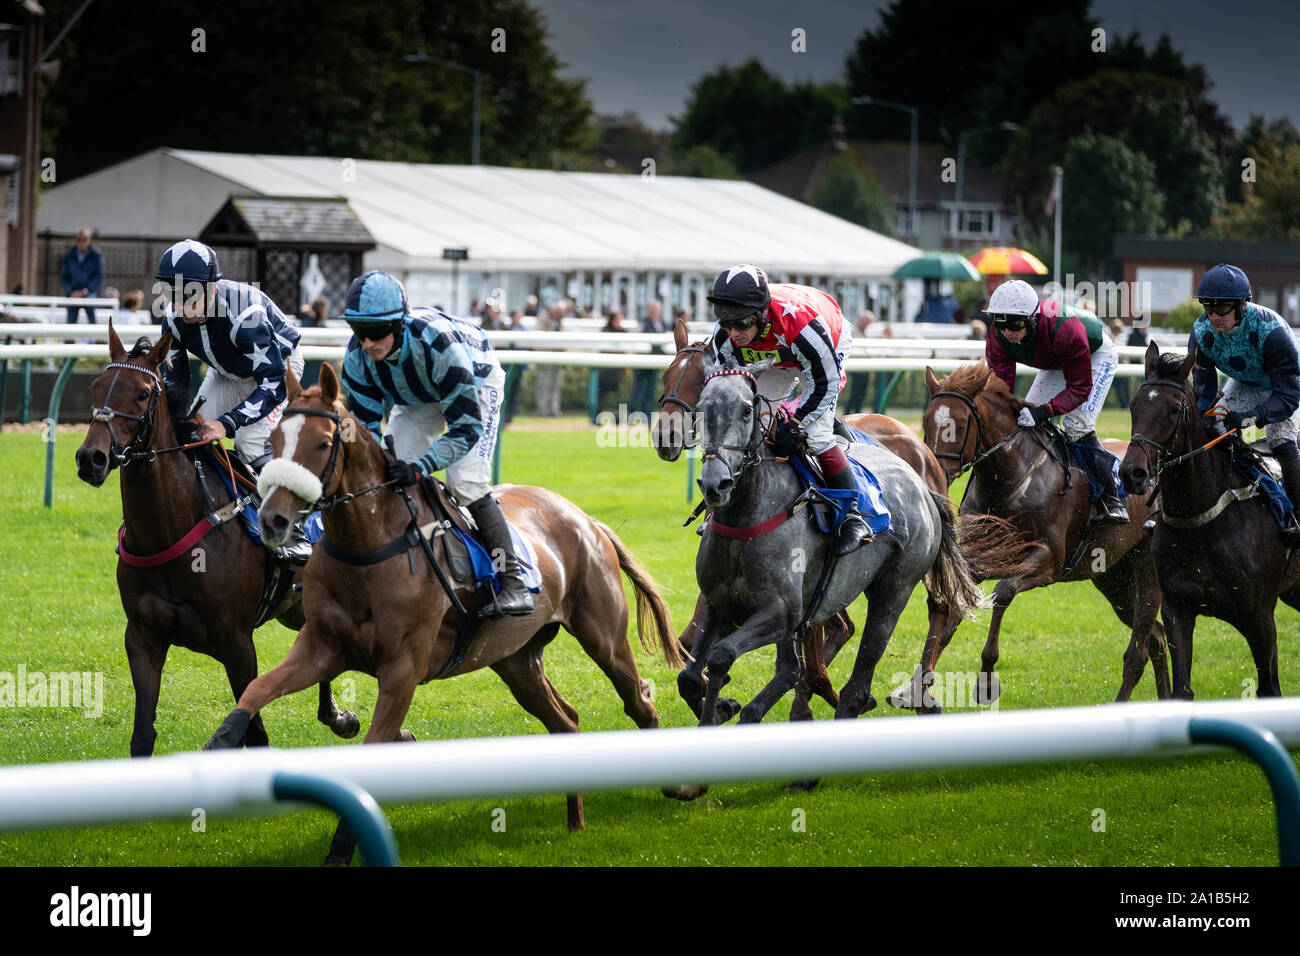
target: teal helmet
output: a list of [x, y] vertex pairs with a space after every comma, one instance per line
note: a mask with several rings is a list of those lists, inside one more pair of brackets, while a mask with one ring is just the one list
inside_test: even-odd
[[353, 280], [346, 295], [343, 319], [350, 324], [391, 323], [404, 319], [408, 310], [406, 294], [401, 282], [391, 275], [380, 271], [372, 271]]

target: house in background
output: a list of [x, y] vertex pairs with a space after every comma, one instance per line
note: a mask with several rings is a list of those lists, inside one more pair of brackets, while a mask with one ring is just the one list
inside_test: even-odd
[[35, 293], [35, 215], [38, 178], [41, 173], [39, 150], [42, 83], [56, 73], [55, 69], [41, 67], [44, 13], [39, 3], [33, 1], [4, 0], [0, 5], [0, 221], [0, 292], [12, 292], [20, 288], [27, 294]]

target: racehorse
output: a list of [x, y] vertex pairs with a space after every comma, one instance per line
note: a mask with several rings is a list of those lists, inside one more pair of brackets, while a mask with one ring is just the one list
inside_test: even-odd
[[[674, 329], [674, 343], [678, 353], [663, 372], [659, 414], [653, 426], [653, 443], [661, 459], [675, 462], [685, 448], [696, 445], [696, 409], [704, 379], [705, 356], [710, 352], [708, 340], [688, 344], [688, 331], [684, 321], [678, 320]], [[846, 423], [872, 437], [912, 467], [930, 491], [947, 495], [948, 479], [936, 457], [906, 424], [879, 413], [846, 416]], [[854, 632], [846, 611], [826, 622], [824, 638], [817, 627], [806, 635], [808, 675], [798, 682], [790, 719], [810, 719], [812, 715], [807, 702], [815, 692], [834, 707], [838, 704], [825, 669]], [[929, 606], [930, 627], [926, 646], [932, 645], [948, 625], [948, 609], [930, 597]], [[678, 638], [688, 651], [693, 647], [704, 599], [700, 596], [691, 620]], [[938, 713], [940, 708], [928, 693], [916, 707], [919, 712]], [[740, 709], [736, 702], [726, 698], [721, 703], [727, 709]], [[891, 695], [889, 701], [898, 706], [912, 706]], [[814, 649], [824, 647], [821, 654]]]
[[[183, 408], [188, 402], [183, 394], [166, 395], [159, 371], [171, 345], [169, 332], [154, 346], [141, 337], [128, 355], [110, 321], [108, 368], [92, 384], [92, 423], [76, 455], [79, 478], [96, 488], [103, 484], [111, 470], [120, 466], [123, 528], [119, 536], [118, 586], [127, 621], [125, 643], [135, 694], [134, 726], [129, 749], [132, 757], [152, 755], [156, 739], [155, 721], [162, 672], [169, 647], [175, 645], [210, 656], [223, 664], [236, 701], [258, 673], [253, 635], [264, 588], [269, 553], [245, 532], [218, 481], [211, 484], [221, 503], [207, 500], [193, 460], [178, 440], [168, 404]], [[318, 719], [340, 737], [353, 738], [360, 728], [355, 714], [339, 710], [327, 682], [321, 682]], [[280, 605], [263, 614], [296, 631], [303, 621], [300, 594], [290, 587]], [[246, 737], [248, 746], [267, 746], [268, 738], [260, 717]], [[192, 549], [201, 541], [203, 564], [197, 564]], [[207, 515], [219, 513], [228, 521], [215, 526]]]
[[1171, 646], [1174, 696], [1192, 699], [1191, 675], [1194, 627], [1199, 614], [1214, 617], [1231, 624], [1246, 638], [1256, 666], [1259, 696], [1280, 696], [1275, 611], [1278, 598], [1291, 607], [1300, 608], [1300, 564], [1280, 536], [1278, 526], [1250, 478], [1234, 465], [1227, 441], [1209, 442], [1187, 378], [1196, 362], [1196, 351], [1184, 358], [1173, 353], [1162, 354], [1153, 342], [1146, 352], [1145, 380], [1131, 399], [1132, 438], [1120, 472], [1130, 496], [1147, 495], [1154, 480], [1162, 503], [1151, 546], [1164, 600], [1162, 614]]
[[[351, 669], [368, 673], [378, 679], [378, 698], [365, 743], [414, 739], [402, 726], [418, 684], [491, 666], [518, 702], [551, 733], [578, 732], [578, 713], [557, 691], [544, 673], [542, 653], [563, 625], [612, 682], [629, 717], [643, 730], [659, 726], [648, 683], [640, 679], [628, 638], [628, 608], [619, 571], [627, 575], [636, 593], [638, 630], [646, 650], [654, 650], [647, 636], [652, 628], [668, 665], [681, 667], [669, 612], [651, 577], [611, 530], [557, 494], [539, 487], [503, 485], [494, 490], [507, 517], [533, 549], [542, 583], [532, 615], [484, 619], [467, 647], [458, 640], [465, 618], [440, 580], [446, 580], [469, 615], [475, 614], [468, 587], [451, 585], [446, 533], [441, 534], [443, 556], [411, 540], [412, 525], [438, 520], [427, 503], [417, 505], [384, 482], [386, 455], [370, 433], [339, 403], [339, 381], [329, 364], [322, 366], [318, 385], [304, 391], [290, 374], [289, 406], [271, 438], [276, 459], [262, 473], [289, 477], [268, 493], [259, 512], [264, 538], [272, 544], [285, 540], [297, 514], [319, 502], [326, 535], [305, 569], [304, 602], [307, 618], [285, 660], [252, 683], [208, 745], [215, 750], [236, 744], [244, 726], [270, 701]], [[341, 827], [330, 853], [330, 862], [345, 862], [352, 856], [352, 842]], [[581, 795], [571, 794], [567, 803], [569, 829], [584, 827]]]
[[[971, 559], [978, 580], [1000, 577], [993, 594], [993, 611], [976, 691], [981, 704], [995, 700], [999, 693], [996, 666], [1002, 617], [1017, 593], [1063, 581], [1091, 580], [1132, 633], [1123, 660], [1123, 677], [1117, 701], [1128, 700], [1150, 657], [1160, 698], [1170, 696], [1164, 630], [1157, 619], [1162, 598], [1143, 525], [1152, 512], [1141, 496], [1126, 499], [1131, 520], [1126, 525], [1088, 529], [1092, 503], [1086, 477], [1077, 464], [1063, 465], [1064, 448], [1056, 450], [1045, 428], [1020, 428], [1016, 419], [1024, 405], [982, 361], [961, 366], [940, 382], [929, 367], [925, 378], [931, 396], [924, 415], [924, 436], [952, 482], [968, 468], [973, 473], [959, 509], [964, 547], [974, 548], [987, 527], [1014, 528], [1026, 546], [1014, 572], [1007, 575]], [[953, 618], [935, 646], [927, 646], [921, 670], [930, 674], [960, 621]], [[1116, 456], [1124, 454], [1128, 443], [1108, 439], [1105, 444]]]
[[[697, 558], [696, 574], [705, 602], [694, 659], [678, 677], [679, 692], [700, 714], [701, 726], [716, 723], [718, 691], [736, 657], [767, 644], [777, 643], [777, 674], [740, 713], [741, 723], [757, 722], [798, 679], [795, 635], [803, 624], [824, 622], [865, 592], [869, 600], [868, 614], [852, 675], [840, 693], [835, 718], [853, 718], [876, 705], [869, 691], [875, 667], [916, 584], [927, 574], [932, 595], [955, 615], [968, 616], [985, 602], [957, 546], [955, 524], [947, 496], [927, 489], [913, 470], [885, 448], [863, 444], [850, 445], [850, 456], [866, 465], [877, 479], [891, 524], [863, 548], [840, 558], [824, 573], [835, 539], [804, 520], [776, 520], [791, 517], [806, 495], [792, 467], [773, 459], [766, 443], [757, 380], [771, 360], [742, 368], [720, 364], [709, 367], [698, 406], [704, 455], [699, 484], [711, 512]], [[737, 529], [767, 526], [758, 536], [740, 538], [713, 532], [715, 523]]]

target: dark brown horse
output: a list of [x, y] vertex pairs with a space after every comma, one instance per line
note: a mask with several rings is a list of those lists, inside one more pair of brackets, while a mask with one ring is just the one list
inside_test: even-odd
[[[92, 383], [93, 421], [76, 455], [79, 478], [98, 488], [112, 469], [120, 466], [123, 527], [119, 545], [127, 554], [153, 558], [177, 549], [175, 558], [149, 566], [136, 566], [119, 556], [116, 575], [127, 622], [125, 645], [135, 693], [134, 727], [129, 748], [132, 756], [151, 756], [156, 740], [155, 720], [162, 672], [168, 650], [173, 645], [211, 656], [223, 664], [236, 700], [258, 674], [253, 635], [269, 555], [239, 524], [239, 517], [213, 528], [205, 516], [231, 501], [213, 475], [210, 485], [217, 503], [205, 502], [193, 460], [179, 445], [159, 371], [172, 341], [169, 332], [154, 347], [141, 338], [128, 355], [110, 321], [108, 369]], [[360, 727], [355, 714], [338, 709], [326, 681], [321, 683], [318, 718], [341, 737], [353, 737]], [[285, 626], [295, 630], [302, 623], [301, 600], [293, 589], [274, 612]], [[249, 746], [267, 746], [268, 739], [260, 718], [246, 736]], [[210, 531], [178, 551], [176, 546], [206, 525]]]
[[[674, 343], [678, 352], [661, 376], [663, 388], [659, 414], [654, 424], [652, 438], [657, 452], [663, 461], [677, 461], [684, 449], [695, 444], [695, 416], [704, 380], [704, 360], [710, 349], [707, 340], [689, 344], [686, 323], [678, 319], [674, 329]], [[855, 629], [845, 610], [822, 626], [810, 627], [806, 635], [808, 672], [797, 686], [790, 719], [811, 719], [808, 703], [811, 694], [818, 694], [834, 708], [838, 701], [825, 668], [852, 635]], [[844, 421], [881, 443], [914, 470], [929, 490], [947, 496], [948, 479], [936, 457], [906, 424], [880, 414], [849, 415]], [[948, 621], [948, 608], [929, 598], [930, 641], [944, 631]], [[688, 652], [694, 646], [704, 599], [701, 594], [692, 617], [679, 639]], [[916, 708], [929, 713], [939, 711], [929, 698]], [[738, 703], [726, 699], [724, 710], [738, 709]], [[898, 704], [910, 708], [910, 700]]]
[[[317, 548], [305, 570], [304, 603], [307, 619], [285, 660], [250, 685], [209, 745], [218, 748], [235, 745], [248, 721], [271, 701], [349, 670], [359, 670], [378, 679], [378, 698], [365, 743], [412, 739], [401, 727], [418, 684], [491, 666], [521, 705], [553, 734], [578, 731], [578, 713], [556, 690], [545, 674], [541, 654], [563, 626], [611, 680], [629, 717], [642, 729], [659, 726], [647, 683], [640, 678], [628, 637], [628, 608], [619, 571], [628, 575], [637, 596], [637, 628], [648, 651], [651, 630], [669, 666], [681, 667], [668, 609], [649, 575], [611, 530], [559, 495], [538, 487], [503, 485], [494, 489], [505, 515], [533, 547], [543, 585], [531, 615], [485, 619], [457, 664], [455, 656], [462, 619], [419, 546], [407, 545], [381, 561], [379, 550], [402, 540], [413, 519], [403, 498], [383, 482], [387, 458], [373, 436], [350, 416], [339, 401], [339, 382], [329, 364], [322, 366], [319, 384], [304, 392], [290, 376], [290, 406], [271, 438], [275, 454], [317, 477], [325, 499], [341, 501], [324, 512], [326, 548]], [[280, 486], [270, 491], [259, 512], [265, 539], [272, 544], [286, 537], [295, 516], [314, 502], [301, 498], [303, 489]], [[581, 795], [568, 796], [568, 825], [572, 830], [584, 826]], [[347, 860], [353, 851], [350, 841], [341, 833], [329, 855], [332, 862]], [[437, 561], [450, 580], [443, 533]], [[436, 520], [431, 509], [420, 503], [419, 524]], [[470, 609], [471, 589], [457, 586], [455, 594]], [[375, 563], [355, 563], [358, 555]]]
[[1300, 608], [1300, 561], [1280, 537], [1278, 526], [1249, 477], [1232, 463], [1228, 439], [1209, 443], [1188, 379], [1197, 355], [1160, 354], [1155, 342], [1147, 350], [1145, 380], [1131, 399], [1132, 439], [1121, 468], [1121, 477], [1131, 496], [1149, 495], [1151, 481], [1156, 479], [1163, 507], [1150, 544], [1164, 597], [1162, 614], [1172, 655], [1174, 695], [1192, 700], [1191, 673], [1195, 622], [1199, 615], [1213, 616], [1234, 626], [1247, 640], [1257, 671], [1259, 696], [1280, 696], [1275, 610], [1278, 598], [1291, 607]]
[[[1096, 528], [1082, 550], [1091, 512], [1090, 491], [1083, 471], [1072, 461], [1067, 472], [1055, 455], [1045, 428], [1021, 429], [1016, 420], [1023, 403], [982, 361], [962, 366], [940, 382], [928, 367], [925, 376], [931, 396], [924, 415], [924, 440], [943, 464], [950, 481], [970, 467], [972, 476], [961, 506], [963, 548], [974, 548], [987, 528], [1011, 528], [1021, 537], [1025, 550], [1009, 573], [974, 558], [971, 563], [977, 579], [1001, 578], [994, 591], [994, 606], [977, 689], [981, 702], [996, 700], [999, 691], [995, 668], [1002, 617], [1017, 593], [1063, 581], [1091, 580], [1132, 633], [1123, 661], [1123, 677], [1117, 700], [1128, 700], [1150, 657], [1160, 698], [1170, 696], [1164, 631], [1157, 619], [1162, 598], [1143, 525], [1151, 513], [1142, 496], [1132, 496], [1125, 500], [1131, 517], [1127, 525]], [[960, 621], [954, 618], [935, 644], [927, 643], [921, 672], [931, 674]], [[1128, 446], [1124, 441], [1106, 440], [1108, 450], [1122, 457]], [[1073, 557], [1078, 561], [1071, 571], [1066, 567]]]

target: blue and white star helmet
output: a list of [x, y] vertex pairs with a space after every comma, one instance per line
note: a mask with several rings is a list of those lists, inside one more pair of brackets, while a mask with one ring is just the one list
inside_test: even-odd
[[707, 296], [708, 301], [716, 306], [723, 306], [723, 310], [715, 309], [718, 313], [733, 311], [726, 307], [739, 307], [736, 311], [747, 310], [752, 313], [765, 314], [771, 298], [766, 274], [756, 266], [741, 264], [719, 273], [715, 281], [712, 294]]
[[216, 253], [211, 247], [190, 238], [174, 244], [165, 251], [159, 263], [156, 278], [161, 280], [174, 281], [178, 275], [185, 281], [208, 282], [215, 282], [223, 278]]
[[406, 316], [408, 309], [405, 291], [400, 281], [390, 274], [379, 271], [372, 271], [353, 280], [346, 295], [343, 319], [350, 324], [375, 323], [390, 323], [401, 320]]

